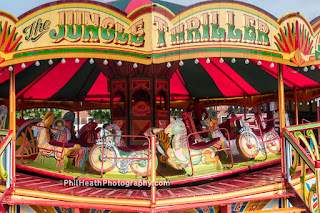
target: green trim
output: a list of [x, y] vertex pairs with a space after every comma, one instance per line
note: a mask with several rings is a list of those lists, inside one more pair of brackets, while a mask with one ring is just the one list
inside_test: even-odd
[[10, 130], [0, 130], [0, 135], [7, 135], [9, 131]]
[[44, 50], [36, 51], [26, 52], [19, 54], [14, 55], [13, 59], [23, 57], [39, 55], [43, 54], [60, 53], [97, 53], [110, 54], [114, 54], [130, 56], [147, 59], [147, 58], [151, 57], [148, 55], [135, 53], [133, 52], [127, 52], [118, 50], [100, 49], [94, 49], [74, 48], [69, 48], [67, 49], [56, 49]]
[[184, 54], [192, 53], [211, 52], [240, 52], [245, 53], [258, 54], [262, 55], [275, 57], [279, 58], [283, 58], [283, 56], [281, 54], [269, 52], [253, 50], [237, 48], [222, 48], [218, 47], [216, 48], [200, 48], [194, 49], [180, 50], [163, 53], [158, 53], [160, 54], [153, 53], [152, 57], [154, 58], [158, 58], [162, 57], [169, 56]]
[[312, 169], [313, 172], [315, 172], [315, 167], [312, 163], [306, 156], [302, 151], [303, 150], [300, 150], [296, 143], [296, 141], [292, 140], [292, 139], [289, 135], [287, 131], [283, 131], [283, 133], [286, 138], [297, 152], [302, 159], [306, 162], [310, 169]]
[[[114, 54], [126, 56], [130, 56], [145, 59], [151, 58], [149, 54], [141, 54], [133, 52], [122, 51], [118, 50], [102, 49], [97, 49], [73, 48], [69, 48], [67, 49], [55, 49], [45, 50], [33, 51], [21, 53], [14, 55], [13, 59], [20, 58], [30, 56], [34, 56], [43, 54], [62, 53], [93, 53]], [[154, 53], [152, 54], [152, 58], [158, 58], [177, 55], [193, 53], [216, 52], [239, 52], [246, 53], [257, 54], [279, 58], [283, 58], [281, 54], [269, 52], [253, 50], [234, 48], [222, 48], [218, 47], [220, 48], [202, 48], [194, 49], [180, 50], [163, 53], [158, 53], [160, 54]]]
[[320, 122], [315, 123], [307, 124], [297, 126], [287, 127], [286, 128], [289, 132], [293, 131], [297, 131], [310, 128], [310, 129], [312, 128], [316, 128], [320, 127]]
[[5, 150], [7, 146], [10, 142], [12, 138], [12, 134], [8, 135], [10, 136], [6, 135], [10, 132], [9, 131], [5, 131], [1, 130], [0, 133], [1, 135], [5, 135], [9, 137], [7, 139], [4, 143], [3, 146], [0, 147], [0, 153], [1, 153]]

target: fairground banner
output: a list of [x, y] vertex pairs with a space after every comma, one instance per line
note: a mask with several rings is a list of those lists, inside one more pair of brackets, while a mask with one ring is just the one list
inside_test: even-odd
[[84, 58], [119, 59], [119, 55], [122, 60], [144, 64], [159, 63], [196, 58], [215, 57], [233, 57], [272, 61], [294, 66], [305, 66], [319, 63], [319, 18], [309, 23], [300, 13], [290, 13], [278, 19], [266, 12], [253, 6], [242, 3], [221, 2], [217, 3], [205, 2], [187, 8], [175, 14], [168, 9], [158, 4], [145, 5], [128, 14], [110, 6], [98, 3], [78, 3], [54, 2], [36, 8], [17, 18], [0, 10], [0, 67], [24, 62], [58, 58]]

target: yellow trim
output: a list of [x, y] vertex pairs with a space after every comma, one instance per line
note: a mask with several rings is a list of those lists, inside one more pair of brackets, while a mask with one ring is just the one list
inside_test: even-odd
[[69, 3], [65, 3], [61, 4], [48, 6], [44, 8], [42, 8], [24, 17], [15, 24], [18, 26], [19, 26], [28, 20], [34, 18], [34, 17], [43, 13], [51, 12], [51, 11], [60, 9], [63, 10], [69, 10], [76, 7], [82, 7], [86, 10], [94, 9], [99, 10], [102, 12], [105, 12], [111, 14], [129, 24], [133, 23], [132, 22], [132, 21], [122, 14], [115, 11], [99, 5], [96, 5], [88, 3], [70, 2]]
[[[52, 53], [48, 54], [44, 54], [35, 56], [29, 56], [21, 58], [18, 58], [3, 62], [0, 66], [1, 67], [22, 63], [31, 62], [39, 60], [46, 60], [60, 58], [66, 58], [64, 59], [71, 58], [95, 58], [102, 59], [115, 60], [119, 60], [131, 62], [137, 62], [137, 57], [131, 56], [127, 56], [115, 54], [97, 53]], [[138, 63], [148, 65], [152, 63], [152, 59], [142, 59], [140, 57]]]
[[296, 15], [306, 22], [308, 26], [313, 31], [311, 32], [313, 37], [315, 35], [313, 29], [313, 28], [310, 23], [305, 17], [305, 16], [297, 12], [290, 12], [292, 13], [288, 13], [280, 17], [277, 21], [278, 22], [282, 19], [284, 19], [284, 21], [294, 18], [295, 20], [293, 21], [296, 21], [297, 17], [294, 17], [286, 18], [286, 16], [294, 15], [294, 14]]
[[212, 195], [198, 196], [194, 197], [178, 198], [161, 200], [157, 200], [157, 206], [175, 205], [189, 203], [206, 202], [215, 200], [229, 199], [238, 197], [242, 196], [246, 196], [254, 194], [267, 192], [270, 191], [282, 190], [284, 186], [283, 187], [283, 183], [279, 183], [275, 184], [259, 187], [237, 191], [229, 193], [225, 193]]
[[18, 18], [17, 18], [13, 15], [5, 11], [1, 10], [0, 11], [2, 13], [4, 13], [8, 15], [12, 18], [15, 19], [16, 22], [18, 22]]
[[111, 198], [99, 198], [87, 197], [77, 196], [67, 195], [56, 193], [45, 192], [32, 190], [16, 188], [16, 195], [29, 196], [40, 198], [43, 198], [55, 200], [60, 200], [73, 202], [88, 203], [96, 204], [113, 205], [117, 205], [138, 206], [149, 207], [150, 205], [150, 201], [146, 200], [121, 199]]
[[[152, 4], [146, 4], [135, 9], [130, 13], [129, 13], [127, 17], [130, 17], [139, 10], [140, 10], [140, 8], [146, 7], [150, 6], [148, 7], [152, 7], [153, 4], [154, 4], [158, 5], [156, 6], [163, 9], [167, 11], [174, 17], [175, 15], [170, 9], [162, 5], [155, 3]], [[151, 11], [154, 12], [156, 11]]]

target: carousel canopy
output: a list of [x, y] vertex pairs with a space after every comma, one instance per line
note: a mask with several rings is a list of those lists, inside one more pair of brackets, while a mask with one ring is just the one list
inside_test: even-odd
[[9, 97], [9, 80], [11, 65], [15, 67], [18, 108], [26, 108], [42, 106], [75, 109], [75, 102], [80, 109], [109, 107], [110, 97], [110, 81], [115, 78], [139, 76], [143, 75], [170, 79], [170, 103], [172, 107], [186, 107], [189, 97], [200, 98], [207, 105], [229, 104], [234, 105], [254, 105], [269, 101], [277, 101], [278, 75], [278, 64], [283, 64], [284, 81], [287, 98], [293, 100], [293, 91], [296, 89], [299, 101], [305, 101], [320, 96], [319, 51], [319, 17], [309, 23], [300, 13], [288, 14], [278, 19], [257, 7], [245, 3], [233, 1], [205, 2], [187, 7], [159, 0], [119, 0], [104, 3], [89, 1], [58, 1], [39, 6], [17, 18], [5, 12], [0, 12], [0, 98], [4, 103]]

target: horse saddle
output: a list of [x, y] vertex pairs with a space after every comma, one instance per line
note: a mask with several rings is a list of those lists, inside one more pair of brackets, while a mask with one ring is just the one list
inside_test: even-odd
[[[55, 140], [51, 140], [50, 142], [49, 140], [49, 144], [53, 146], [62, 147], [63, 147], [63, 142], [60, 142]], [[74, 146], [76, 144], [72, 143], [65, 143], [64, 146], [64, 148], [70, 148]]]
[[190, 149], [198, 150], [205, 149], [205, 148], [213, 146], [215, 144], [220, 141], [220, 137], [217, 137], [207, 142], [203, 141], [193, 144], [195, 143], [189, 143]]

